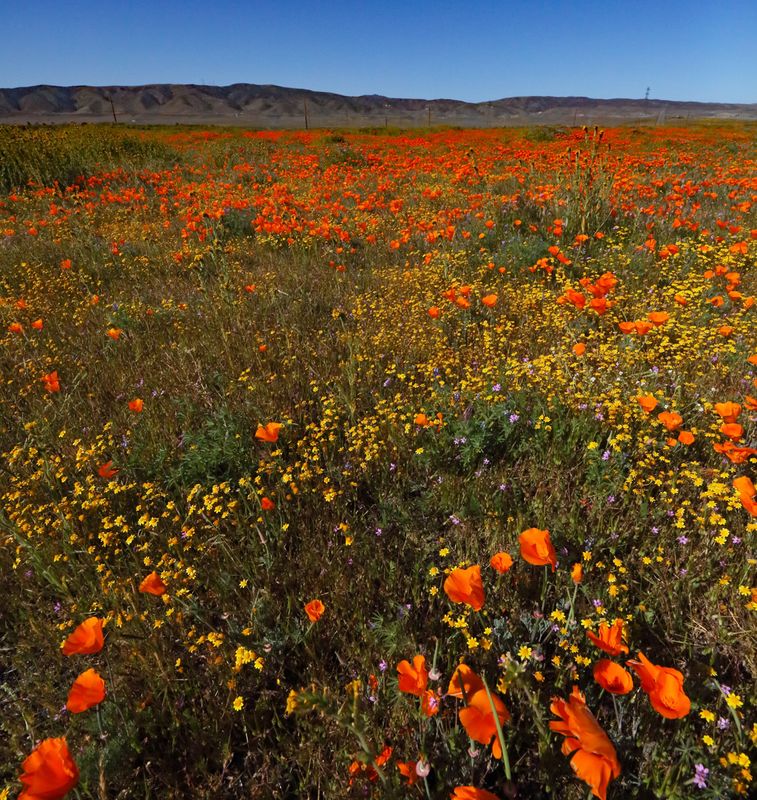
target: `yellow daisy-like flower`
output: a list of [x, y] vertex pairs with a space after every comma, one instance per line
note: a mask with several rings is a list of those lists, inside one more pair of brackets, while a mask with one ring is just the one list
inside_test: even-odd
[[233, 702], [232, 706], [235, 711], [241, 711], [244, 706], [244, 701], [241, 696], [237, 696]]

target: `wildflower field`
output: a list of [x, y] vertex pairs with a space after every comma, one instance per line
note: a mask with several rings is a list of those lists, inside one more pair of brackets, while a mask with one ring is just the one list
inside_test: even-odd
[[48, 798], [553, 798], [726, 798], [750, 795], [757, 739], [754, 534], [757, 529], [757, 126], [721, 123], [669, 128], [262, 132], [104, 126], [0, 129], [0, 798]]

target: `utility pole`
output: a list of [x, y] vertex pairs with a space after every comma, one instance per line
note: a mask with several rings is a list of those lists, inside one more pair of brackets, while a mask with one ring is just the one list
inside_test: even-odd
[[309, 124], [308, 107], [307, 98], [303, 98], [304, 112], [304, 116], [305, 130], [309, 130]]
[[644, 96], [645, 101], [648, 101], [649, 99], [650, 87], [647, 87], [646, 89], [645, 98]]
[[114, 103], [112, 96], [108, 95], [108, 99], [110, 102], [114, 123], [117, 124], [117, 118], [115, 110]]
[[430, 103], [427, 107], [427, 124], [430, 129], [431, 126], [431, 108]]

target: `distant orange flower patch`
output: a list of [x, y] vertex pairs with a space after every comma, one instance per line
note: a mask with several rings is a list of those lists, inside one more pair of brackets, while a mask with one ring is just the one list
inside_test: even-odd
[[43, 382], [45, 390], [49, 393], [56, 393], [60, 391], [60, 384], [57, 371], [54, 371], [48, 374], [44, 375], [39, 379]]

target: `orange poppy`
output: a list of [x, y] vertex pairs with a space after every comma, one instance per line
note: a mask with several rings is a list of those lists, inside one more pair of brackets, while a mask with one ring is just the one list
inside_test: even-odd
[[484, 603], [484, 594], [479, 565], [474, 565], [465, 569], [458, 568], [451, 571], [444, 582], [443, 589], [451, 601], [458, 603], [464, 603], [477, 611], [481, 609]]
[[279, 430], [283, 427], [281, 423], [275, 422], [268, 422], [265, 426], [259, 425], [256, 431], [255, 436], [256, 438], [269, 443], [276, 443], [279, 437]]
[[494, 570], [500, 574], [505, 574], [513, 566], [513, 559], [507, 552], [497, 552], [490, 560], [490, 565]]
[[624, 624], [622, 619], [616, 619], [611, 627], [605, 622], [600, 623], [599, 634], [597, 635], [587, 630], [587, 637], [592, 641], [595, 646], [612, 656], [616, 656], [622, 653], [628, 653], [629, 649], [622, 641], [622, 636]]
[[486, 306], [490, 308], [494, 307], [496, 305], [498, 298], [498, 294], [489, 294], [482, 297], [481, 302]]
[[663, 716], [669, 719], [676, 719], [684, 717], [689, 713], [691, 706], [690, 701], [683, 689], [683, 674], [677, 670], [652, 664], [642, 653], [638, 653], [638, 661], [634, 660], [627, 661], [627, 665], [635, 671], [641, 680], [642, 689], [647, 693], [654, 709]]
[[636, 333], [641, 336], [645, 335], [651, 331], [654, 326], [652, 323], [644, 320], [634, 322], [634, 326]]
[[31, 323], [31, 327], [36, 330], [42, 330], [44, 325], [43, 319], [39, 318]]
[[431, 424], [426, 414], [422, 413], [418, 413], [414, 419], [414, 423], [419, 426], [426, 427]]
[[623, 695], [629, 693], [633, 688], [633, 681], [629, 672], [616, 663], [607, 659], [601, 659], [594, 665], [593, 674], [596, 681], [603, 689], [613, 694]]
[[19, 334], [23, 333], [23, 327], [21, 323], [13, 322], [8, 325], [7, 329], [9, 333]]
[[682, 417], [677, 412], [663, 411], [658, 414], [658, 419], [668, 431], [674, 431], [682, 425], [683, 421]]
[[407, 785], [410, 786], [414, 785], [420, 778], [416, 771], [417, 761], [400, 762], [398, 761], [396, 765], [400, 773], [407, 781]]
[[678, 439], [679, 442], [685, 445], [691, 445], [695, 441], [695, 437], [693, 433], [689, 431], [683, 430], [679, 432]]
[[572, 754], [571, 766], [577, 777], [587, 783], [595, 797], [605, 800], [609, 781], [620, 776], [621, 769], [614, 746], [589, 709], [587, 708], [584, 695], [575, 686], [567, 701], [557, 697], [552, 700], [551, 711], [561, 719], [549, 722], [552, 730], [566, 737], [563, 743], [562, 751], [565, 756]]
[[750, 411], [757, 411], [757, 398], [753, 397], [747, 394], [744, 399], [745, 407]]
[[732, 441], [729, 440], [722, 443], [714, 443], [713, 447], [715, 451], [724, 454], [733, 464], [743, 464], [753, 455], [757, 454], [757, 449], [749, 447], [743, 447], [735, 445]]
[[471, 785], [459, 786], [454, 789], [450, 800], [499, 800], [498, 796], [486, 790], [477, 788]]
[[533, 565], [540, 566], [550, 564], [554, 573], [557, 561], [555, 549], [551, 542], [549, 531], [535, 528], [530, 528], [520, 534], [519, 539], [521, 556], [524, 560]]
[[49, 738], [42, 741], [23, 762], [20, 782], [25, 786], [17, 800], [60, 800], [78, 783], [79, 771], [69, 752], [65, 738]]
[[77, 677], [69, 692], [66, 705], [69, 712], [74, 713], [81, 713], [99, 704], [105, 697], [105, 682], [95, 670], [90, 668]]
[[122, 333], [122, 329], [114, 327], [112, 327], [107, 330], [107, 336], [114, 340], [114, 341], [119, 339]]
[[636, 399], [640, 406], [646, 413], [650, 413], [656, 408], [658, 404], [658, 400], [654, 396], [650, 395], [643, 395], [641, 396], [637, 396]]
[[313, 623], [317, 622], [321, 617], [325, 610], [324, 604], [318, 599], [314, 599], [307, 603], [304, 608], [309, 620]]
[[112, 466], [113, 462], [111, 460], [106, 462], [98, 468], [98, 475], [105, 479], [111, 479], [120, 471]]
[[730, 439], [736, 441], [742, 438], [743, 434], [743, 428], [740, 424], [733, 422], [725, 423], [720, 427], [720, 433]]
[[451, 678], [447, 691], [448, 696], [456, 697], [466, 700], [471, 697], [477, 692], [484, 689], [483, 680], [465, 664], [459, 664]]
[[263, 511], [270, 511], [276, 508], [276, 503], [269, 498], [264, 496], [261, 500], [261, 506]]
[[583, 567], [579, 561], [573, 564], [571, 571], [571, 578], [574, 584], [579, 585], [582, 581], [584, 576]]
[[727, 325], [723, 325], [718, 328], [718, 334], [725, 338], [727, 338], [732, 334], [734, 330], [733, 326]]
[[459, 719], [470, 739], [484, 745], [489, 745], [494, 740], [492, 747], [492, 755], [498, 759], [502, 759], [502, 749], [497, 733], [497, 727], [492, 707], [494, 706], [500, 726], [504, 725], [510, 718], [509, 712], [497, 694], [491, 693], [491, 703], [485, 688], [474, 693], [468, 700], [467, 706], [459, 711]]
[[431, 689], [425, 691], [421, 697], [421, 709], [425, 716], [430, 718], [438, 713], [440, 709], [439, 696]]
[[45, 390], [50, 393], [55, 393], [60, 391], [60, 384], [57, 371], [44, 375], [40, 379], [44, 385]]
[[148, 576], [144, 578], [140, 584], [139, 589], [140, 592], [150, 594], [156, 596], [160, 596], [164, 594], [168, 588], [159, 576], [157, 572], [153, 571]]
[[647, 316], [648, 320], [655, 326], [660, 326], [666, 323], [670, 318], [668, 312], [650, 312]]
[[62, 651], [64, 655], [69, 656], [75, 654], [91, 654], [99, 652], [104, 647], [103, 626], [103, 620], [96, 617], [91, 617], [82, 622], [67, 638], [62, 645]]
[[739, 498], [745, 510], [752, 516], [757, 516], [757, 491], [751, 479], [747, 476], [741, 476], [733, 480], [733, 486], [739, 494]]
[[741, 412], [742, 408], [740, 404], [729, 401], [727, 402], [722, 402], [714, 404], [714, 410], [717, 415], [720, 416], [724, 423], [735, 423]]
[[397, 666], [399, 691], [420, 697], [427, 691], [428, 677], [428, 671], [425, 665], [425, 657], [422, 655], [416, 655], [413, 659], [412, 665], [406, 660], [401, 661]]
[[128, 402], [128, 408], [132, 411], [137, 413], [141, 413], [144, 405], [144, 401], [140, 398], [136, 398]]
[[440, 315], [440, 310], [438, 306], [433, 306], [428, 309], [428, 315], [433, 319], [438, 319]]
[[573, 353], [577, 356], [583, 356], [586, 350], [586, 345], [583, 343], [576, 343], [572, 348]]

